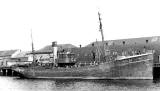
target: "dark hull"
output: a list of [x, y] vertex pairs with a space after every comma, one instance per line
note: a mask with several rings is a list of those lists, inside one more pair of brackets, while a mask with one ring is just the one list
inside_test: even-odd
[[116, 64], [112, 62], [113, 63], [105, 63], [97, 65], [92, 66], [88, 66], [73, 68], [53, 68], [49, 69], [34, 67], [36, 68], [25, 68], [18, 70], [16, 69], [15, 71], [19, 72], [21, 74], [20, 77], [31, 78], [47, 78], [64, 79], [153, 79], [152, 70], [152, 61], [154, 60], [149, 60], [149, 59], [147, 60], [141, 60], [139, 61], [122, 64]]

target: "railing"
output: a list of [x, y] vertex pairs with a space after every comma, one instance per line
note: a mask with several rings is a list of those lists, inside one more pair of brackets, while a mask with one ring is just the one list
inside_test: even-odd
[[97, 65], [101, 62], [94, 61], [92, 62], [80, 62], [76, 64], [76, 67], [87, 66], [92, 66]]

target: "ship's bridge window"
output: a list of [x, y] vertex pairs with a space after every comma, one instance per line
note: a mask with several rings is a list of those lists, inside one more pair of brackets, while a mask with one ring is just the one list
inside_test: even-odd
[[60, 53], [59, 58], [66, 58], [66, 55], [65, 54], [61, 54]]
[[59, 58], [73, 58], [74, 56], [74, 54], [61, 54], [60, 53]]

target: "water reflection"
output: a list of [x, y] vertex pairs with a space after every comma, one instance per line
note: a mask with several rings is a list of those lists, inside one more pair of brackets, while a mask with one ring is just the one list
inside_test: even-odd
[[153, 91], [158, 90], [156, 91], [160, 90], [160, 83], [153, 83], [152, 80], [69, 80], [59, 79], [61, 80], [53, 79], [47, 79], [49, 80], [43, 79], [20, 79], [8, 77], [0, 77], [0, 91], [108, 91], [113, 90], [111, 91], [119, 90], [123, 91], [124, 90], [143, 90], [151, 90]]

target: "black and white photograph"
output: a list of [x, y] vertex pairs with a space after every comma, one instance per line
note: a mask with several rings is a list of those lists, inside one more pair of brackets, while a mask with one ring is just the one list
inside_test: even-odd
[[160, 91], [160, 0], [0, 0], [0, 91]]

